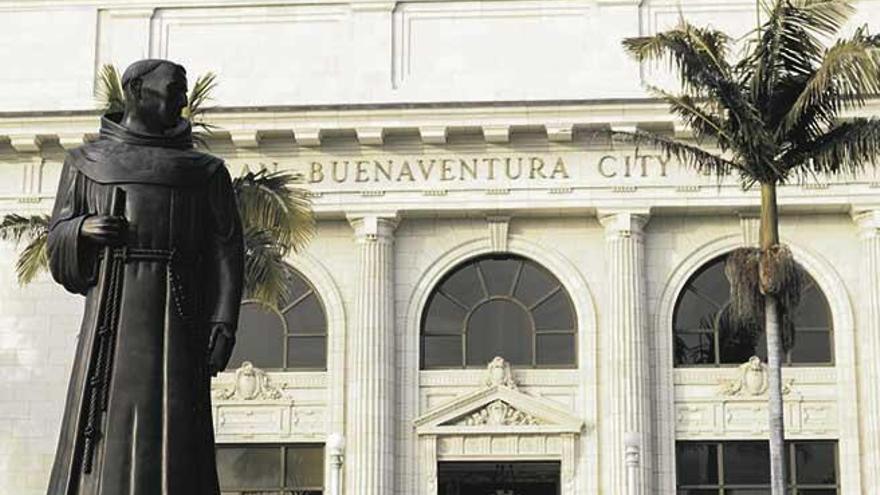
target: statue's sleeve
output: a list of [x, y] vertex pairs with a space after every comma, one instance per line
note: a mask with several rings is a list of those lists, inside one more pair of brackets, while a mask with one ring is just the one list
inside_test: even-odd
[[210, 180], [208, 195], [211, 221], [208, 227], [206, 275], [210, 278], [208, 298], [208, 322], [213, 323], [225, 323], [233, 332], [237, 325], [242, 293], [244, 270], [244, 247], [241, 223], [229, 173], [225, 166], [221, 164]]
[[54, 279], [71, 293], [84, 294], [95, 283], [97, 258], [94, 245], [81, 239], [79, 234], [82, 223], [89, 215], [86, 206], [83, 182], [84, 178], [70, 162], [72, 158], [68, 157], [63, 166], [48, 234], [47, 246], [50, 270]]

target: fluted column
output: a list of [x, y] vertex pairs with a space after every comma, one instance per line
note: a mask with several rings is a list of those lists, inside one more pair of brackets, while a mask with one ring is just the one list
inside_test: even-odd
[[601, 211], [598, 218], [605, 229], [606, 249], [606, 300], [600, 332], [600, 382], [602, 389], [600, 407], [600, 459], [603, 494], [647, 495], [651, 493], [650, 484], [651, 435], [648, 396], [650, 381], [648, 365], [648, 343], [646, 333], [644, 226], [648, 220], [648, 211]]
[[355, 269], [356, 287], [348, 364], [349, 387], [347, 419], [347, 440], [346, 493], [354, 495], [389, 495], [394, 493], [395, 439], [394, 421], [395, 411], [395, 354], [393, 267], [393, 233], [397, 223], [396, 216], [366, 215], [348, 218], [354, 229], [358, 258]]
[[862, 265], [860, 272], [863, 298], [862, 303], [861, 320], [858, 325], [856, 334], [858, 355], [858, 380], [861, 398], [860, 410], [862, 431], [862, 439], [861, 452], [864, 493], [880, 493], [880, 207], [872, 209], [855, 212], [853, 216], [859, 228], [859, 235], [861, 246], [860, 256]]

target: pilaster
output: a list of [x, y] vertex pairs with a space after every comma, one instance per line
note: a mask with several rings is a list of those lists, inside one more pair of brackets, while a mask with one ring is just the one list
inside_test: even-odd
[[741, 233], [744, 247], [758, 247], [760, 244], [760, 217], [758, 213], [745, 212], [741, 212], [738, 214], [740, 222]]
[[651, 426], [648, 398], [650, 383], [646, 329], [644, 227], [650, 217], [647, 210], [599, 211], [599, 220], [605, 229], [607, 268], [606, 280], [608, 297], [600, 334], [600, 353], [603, 357], [600, 372], [600, 380], [604, 388], [600, 404], [600, 463], [602, 493], [639, 495], [652, 493], [651, 486], [650, 456]]
[[857, 327], [858, 354], [857, 369], [861, 400], [860, 409], [862, 433], [861, 458], [864, 493], [880, 493], [880, 206], [871, 209], [853, 210], [853, 218], [858, 227], [861, 250], [860, 256], [862, 265], [860, 271], [862, 291], [862, 317]]
[[393, 267], [393, 234], [398, 222], [396, 215], [368, 214], [348, 217], [354, 230], [358, 256], [356, 270], [356, 287], [348, 366], [349, 374], [347, 452], [346, 493], [356, 493], [360, 495], [383, 495], [394, 493], [395, 441], [395, 357]]

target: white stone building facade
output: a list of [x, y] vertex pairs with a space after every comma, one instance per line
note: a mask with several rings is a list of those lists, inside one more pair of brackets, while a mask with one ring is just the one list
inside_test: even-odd
[[[295, 301], [277, 341], [266, 341], [255, 322], [243, 326], [237, 365], [213, 384], [216, 440], [232, 461], [252, 455], [242, 476], [265, 476], [251, 487], [229, 485], [229, 493], [344, 493], [348, 495], [587, 494], [670, 494], [735, 488], [733, 452], [748, 452], [768, 437], [763, 367], [718, 333], [724, 300], [709, 327], [686, 325], [689, 295], [711, 290], [712, 263], [736, 247], [756, 244], [758, 195], [731, 181], [699, 176], [656, 151], [608, 142], [596, 130], [646, 128], [688, 138], [663, 104], [647, 98], [643, 84], [670, 82], [657, 68], [632, 63], [619, 48], [622, 37], [658, 32], [682, 16], [739, 34], [755, 26], [754, 1], [565, 0], [419, 1], [175, 0], [0, 0], [0, 214], [48, 213], [65, 151], [95, 137], [98, 124], [94, 96], [97, 68], [152, 56], [185, 64], [190, 75], [218, 72], [210, 151], [224, 158], [234, 175], [246, 168], [301, 172], [317, 218], [316, 237], [290, 260], [303, 281], [302, 294], [318, 302], [304, 315], [324, 314], [300, 334]], [[815, 311], [796, 324], [805, 327], [784, 371], [787, 438], [791, 440], [798, 493], [880, 494], [880, 173], [868, 169], [859, 177], [819, 178], [780, 189], [781, 235], [810, 279]], [[81, 298], [67, 294], [45, 275], [25, 288], [15, 283], [16, 246], [3, 242], [0, 269], [0, 494], [45, 493], [82, 309]], [[446, 284], [464, 269], [477, 271], [484, 295], [460, 310], [432, 310]], [[517, 282], [530, 269], [550, 285], [546, 296], [525, 304]], [[810, 481], [801, 451], [823, 454], [832, 478]], [[879, 18], [880, 1], [862, 0], [853, 26]], [[504, 264], [518, 267], [508, 294], [493, 295]], [[309, 483], [288, 485], [293, 458], [309, 464]], [[442, 330], [455, 314], [461, 316], [461, 334]], [[523, 344], [506, 330], [522, 323]], [[480, 334], [483, 321], [501, 334]], [[685, 457], [695, 452], [704, 456], [691, 466]], [[515, 353], [490, 360], [501, 347]], [[561, 307], [541, 308], [556, 297]], [[487, 275], [494, 260], [500, 275]], [[494, 313], [477, 314], [491, 303]]]

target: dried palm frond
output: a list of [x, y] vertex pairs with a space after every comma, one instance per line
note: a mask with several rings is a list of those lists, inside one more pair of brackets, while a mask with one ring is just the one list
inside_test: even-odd
[[761, 252], [759, 268], [760, 290], [762, 294], [775, 296], [784, 308], [793, 309], [799, 301], [802, 282], [800, 270], [789, 249], [783, 245], [777, 245]]
[[782, 313], [781, 318], [781, 331], [783, 351], [787, 352], [794, 347], [796, 339], [796, 328], [793, 320], [787, 312], [781, 310]]
[[730, 318], [733, 325], [737, 327], [750, 327], [758, 323], [763, 325], [764, 301], [759, 289], [759, 270], [760, 252], [759, 248], [743, 247], [735, 250], [728, 254], [725, 261], [724, 273], [729, 282], [731, 293]]

